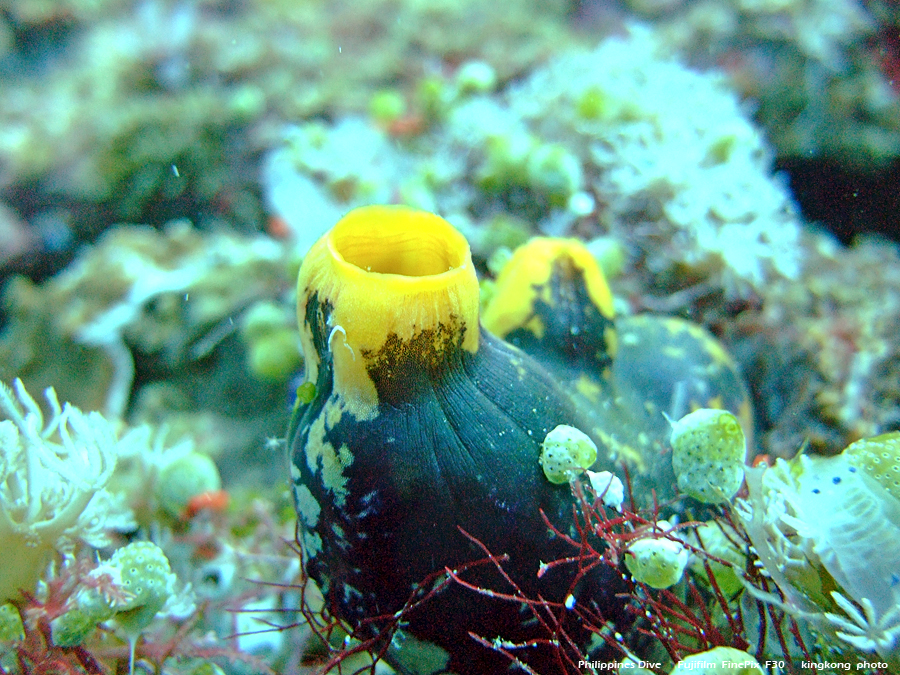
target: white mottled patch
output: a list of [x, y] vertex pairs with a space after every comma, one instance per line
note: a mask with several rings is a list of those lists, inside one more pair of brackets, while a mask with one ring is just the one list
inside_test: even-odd
[[343, 415], [343, 400], [339, 397], [333, 396], [329, 398], [324, 407], [325, 421], [325, 428], [329, 430], [333, 429], [338, 424], [339, 424]]
[[346, 583], [343, 587], [344, 602], [348, 605], [352, 604], [354, 600], [357, 600], [363, 598], [363, 594], [358, 590], [354, 587]]
[[311, 425], [305, 449], [308, 469], [314, 473], [320, 471], [323, 486], [334, 494], [336, 505], [340, 507], [344, 505], [348, 492], [346, 485], [347, 479], [342, 472], [353, 463], [353, 455], [346, 443], [336, 450], [331, 443], [325, 441], [325, 415], [321, 414]]
[[320, 505], [306, 485], [299, 485], [295, 490], [295, 500], [298, 513], [306, 527], [312, 528], [317, 525], [321, 509]]
[[302, 533], [302, 537], [303, 551], [307, 560], [316, 556], [322, 549], [322, 542], [321, 538], [317, 533], [305, 530]]

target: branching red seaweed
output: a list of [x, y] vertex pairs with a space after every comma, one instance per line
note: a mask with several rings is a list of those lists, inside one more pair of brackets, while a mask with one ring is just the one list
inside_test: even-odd
[[[604, 657], [621, 659], [631, 656], [664, 663], [654, 671], [662, 673], [686, 656], [722, 646], [745, 651], [752, 647], [745, 629], [749, 620], [759, 624], [753, 634], [757, 659], [771, 659], [773, 641], [783, 656], [796, 653], [811, 659], [797, 623], [776, 606], [753, 597], [741, 604], [742, 589], [729, 596], [720, 586], [712, 565], [730, 567], [747, 584], [777, 595], [779, 590], [765, 577], [742, 528], [733, 521], [727, 507], [709, 514], [736, 550], [745, 551], [746, 565], [742, 568], [707, 551], [703, 539], [686, 535], [700, 523], [684, 522], [673, 527], [660, 520], [660, 504], [641, 511], [632, 504], [617, 511], [604, 505], [603, 496], [576, 479], [570, 482], [574, 499], [572, 527], [563, 531], [542, 512], [548, 530], [572, 548], [571, 554], [540, 564], [538, 577], [558, 567], [572, 571], [569, 595], [562, 602], [529, 596], [505, 569], [509, 556], [492, 552], [490, 545], [460, 527], [460, 531], [484, 556], [459, 567], [438, 571], [421, 581], [401, 609], [392, 614], [370, 617], [354, 628], [337, 619], [331, 610], [313, 599], [314, 584], [303, 574], [299, 587], [304, 598], [300, 614], [326, 650], [316, 667], [317, 674], [375, 675], [377, 663], [385, 658], [395, 632], [403, 626], [405, 615], [432, 599], [451, 582], [480, 595], [526, 607], [542, 635], [522, 642], [470, 632], [473, 642], [502, 655], [523, 672], [539, 675], [520, 655], [537, 646], [554, 650], [559, 672], [576, 674], [585, 672], [584, 662], [591, 659], [571, 632], [573, 617], [580, 628], [594, 634], [606, 645]], [[622, 565], [630, 544], [640, 538], [663, 538], [678, 541], [698, 559], [700, 568], [669, 589], [657, 589], [632, 581]], [[612, 568], [625, 579], [627, 591], [620, 596], [627, 611], [635, 617], [633, 626], [624, 636], [588, 597], [578, 597], [578, 584], [599, 565]], [[487, 565], [495, 567], [506, 588], [486, 588], [471, 581], [466, 572]], [[369, 654], [365, 665], [347, 666], [352, 656]], [[785, 659], [789, 673], [791, 660]]]

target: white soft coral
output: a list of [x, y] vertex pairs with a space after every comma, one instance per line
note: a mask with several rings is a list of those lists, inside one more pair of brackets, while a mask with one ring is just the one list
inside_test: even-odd
[[116, 436], [109, 422], [98, 413], [84, 413], [70, 404], [61, 407], [53, 388], [47, 389], [45, 394], [53, 416], [45, 425], [43, 412], [17, 379], [14, 392], [0, 382], [0, 410], [8, 419], [0, 422], [0, 548], [5, 554], [0, 577], [0, 601], [15, 597], [20, 590], [32, 591], [55, 553], [68, 555], [79, 540], [94, 546], [105, 545], [107, 530], [129, 526], [131, 519], [129, 511], [104, 489], [115, 467], [118, 452]]
[[862, 612], [846, 598], [836, 591], [832, 591], [831, 595], [835, 602], [844, 612], [849, 619], [834, 613], [825, 613], [826, 620], [836, 629], [836, 634], [839, 638], [863, 652], [877, 652], [880, 656], [888, 657], [896, 653], [894, 648], [900, 638], [900, 605], [895, 605], [882, 615], [878, 616], [871, 602], [866, 597], [861, 600]]
[[[895, 665], [900, 663], [900, 579], [897, 572], [900, 559], [900, 504], [875, 481], [869, 479], [842, 454], [835, 457], [814, 457], [802, 455], [789, 462], [779, 459], [773, 467], [747, 471], [748, 498], [738, 501], [736, 510], [766, 571], [781, 591], [784, 602], [774, 595], [749, 587], [751, 593], [812, 624], [835, 645], [850, 645], [863, 654], [875, 652]], [[839, 590], [826, 590], [837, 585]]]

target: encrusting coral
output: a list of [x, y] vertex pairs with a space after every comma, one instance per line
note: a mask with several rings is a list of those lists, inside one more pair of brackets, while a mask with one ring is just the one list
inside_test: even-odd
[[783, 180], [771, 174], [771, 151], [721, 74], [690, 71], [674, 57], [662, 38], [649, 27], [633, 24], [625, 36], [608, 38], [592, 50], [575, 49], [560, 53], [500, 94], [487, 95], [445, 84], [447, 96], [431, 124], [414, 143], [396, 143], [388, 133], [354, 117], [343, 118], [330, 125], [317, 120], [285, 129], [283, 143], [270, 151], [264, 175], [270, 206], [291, 224], [304, 248], [346, 209], [400, 197], [407, 205], [442, 213], [467, 234], [477, 255], [491, 255], [489, 220], [497, 214], [518, 216], [550, 235], [575, 228], [614, 235], [652, 274], [688, 275], [708, 281], [731, 297], [744, 297], [777, 277], [795, 278], [798, 274], [800, 221]]

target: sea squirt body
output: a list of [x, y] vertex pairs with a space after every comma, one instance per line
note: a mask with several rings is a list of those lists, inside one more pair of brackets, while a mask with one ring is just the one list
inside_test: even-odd
[[[503, 566], [527, 596], [563, 602], [572, 589], [572, 575], [557, 569], [538, 577], [539, 563], [563, 557], [572, 551], [547, 529], [540, 512], [564, 530], [572, 520], [569, 485], [548, 482], [538, 461], [544, 436], [560, 424], [584, 427], [583, 413], [542, 366], [479, 327], [477, 281], [465, 239], [441, 218], [402, 207], [379, 206], [353, 210], [309, 251], [298, 278], [298, 316], [308, 380], [316, 385], [313, 401], [297, 408], [289, 433], [291, 469], [305, 569], [321, 588], [328, 611], [349, 624], [365, 640], [387, 627], [373, 618], [394, 616], [408, 600], [424, 595], [444, 571], [484, 557], [460, 529], [509, 559]], [[496, 673], [508, 668], [508, 659], [475, 643], [468, 633], [518, 642], [547, 636], [517, 604], [481, 595], [453, 583], [404, 618], [403, 634], [393, 643], [416, 646], [392, 650], [388, 658], [400, 672]], [[615, 570], [600, 565], [580, 583], [576, 592], [592, 599], [606, 616], [628, 622], [615, 593], [623, 589]], [[493, 565], [482, 565], [462, 573], [462, 578], [485, 589], [510, 590]], [[551, 648], [535, 646], [520, 657], [540, 673], [559, 670]], [[586, 646], [588, 635], [573, 619], [563, 618], [567, 632]]]

